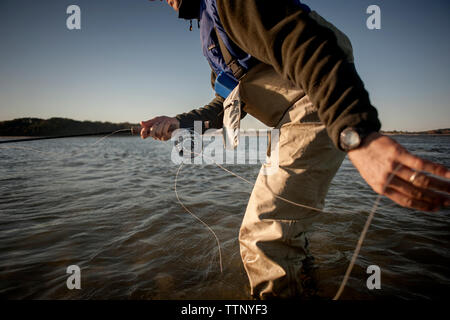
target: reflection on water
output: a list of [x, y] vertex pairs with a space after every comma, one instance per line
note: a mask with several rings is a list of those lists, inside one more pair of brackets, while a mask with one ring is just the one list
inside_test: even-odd
[[[186, 166], [179, 176], [177, 189], [186, 206], [211, 226], [222, 242], [224, 273], [220, 273], [218, 251], [214, 237], [208, 230], [180, 207], [174, 193], [174, 178], [178, 167], [170, 162], [171, 144], [121, 137], [106, 140], [92, 148], [88, 147], [97, 139], [85, 138], [21, 143], [20, 147], [37, 149], [43, 152], [23, 149], [0, 149], [0, 296], [4, 298], [82, 299], [245, 299], [249, 297], [247, 279], [239, 256], [238, 231], [252, 187], [212, 165]], [[448, 298], [450, 254], [450, 209], [430, 214], [401, 208], [383, 198], [344, 294], [343, 299], [426, 298]], [[333, 297], [343, 276], [365, 221], [376, 196], [360, 177], [349, 161], [345, 161], [332, 184], [325, 209], [333, 214], [319, 214], [312, 220], [309, 236], [311, 248], [318, 269], [320, 294], [325, 297]], [[450, 165], [450, 136], [396, 136], [398, 140], [413, 152], [428, 159]], [[374, 264], [380, 266], [382, 274], [382, 289], [371, 291], [366, 288], [367, 267]], [[66, 267], [77, 264], [81, 269], [81, 290], [68, 290], [66, 286]], [[227, 167], [252, 182], [259, 171], [258, 165], [233, 165]]]

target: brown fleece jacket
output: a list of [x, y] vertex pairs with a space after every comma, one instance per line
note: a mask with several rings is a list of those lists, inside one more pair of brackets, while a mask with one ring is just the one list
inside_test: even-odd
[[[321, 26], [312, 19], [309, 15], [290, 0], [217, 0], [217, 5], [221, 22], [230, 39], [243, 50], [260, 61], [272, 66], [283, 78], [291, 81], [308, 94], [311, 100], [318, 108], [318, 113], [336, 147], [340, 148], [339, 143], [340, 132], [347, 127], [355, 127], [367, 132], [378, 131], [381, 126], [376, 109], [371, 105], [368, 94], [355, 68], [354, 64], [347, 62], [346, 57], [338, 45], [334, 33], [327, 28]], [[183, 126], [189, 126], [195, 120], [210, 121], [212, 127], [221, 128], [222, 98], [216, 97], [211, 103], [203, 108], [177, 116]]]

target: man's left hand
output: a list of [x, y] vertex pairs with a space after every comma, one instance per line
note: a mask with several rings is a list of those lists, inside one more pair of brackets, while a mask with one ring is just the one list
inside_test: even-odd
[[[349, 158], [362, 176], [375, 192], [386, 196], [395, 202], [402, 206], [423, 211], [438, 211], [442, 206], [446, 207], [450, 206], [450, 182], [429, 175], [428, 173], [450, 180], [450, 170], [441, 165], [420, 158], [413, 155], [393, 139], [379, 133], [372, 133], [364, 139], [363, 144], [358, 148], [348, 152]], [[390, 181], [389, 180], [391, 174], [395, 174]]]

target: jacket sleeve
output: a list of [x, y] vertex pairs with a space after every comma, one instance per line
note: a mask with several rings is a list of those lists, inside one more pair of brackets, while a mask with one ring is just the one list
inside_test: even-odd
[[[214, 99], [208, 104], [201, 108], [193, 110], [187, 113], [180, 114], [176, 116], [180, 123], [180, 128], [192, 128], [194, 125], [194, 121], [202, 121], [204, 124], [207, 120], [209, 123], [209, 128], [215, 128], [220, 129], [223, 125], [223, 104], [224, 100], [220, 95], [216, 95]], [[213, 87], [214, 85], [216, 75], [212, 71], [211, 76], [211, 83]]]
[[[211, 102], [205, 106], [199, 109], [195, 109], [187, 113], [180, 114], [176, 116], [176, 119], [179, 120], [181, 128], [192, 128], [194, 125], [194, 121], [199, 121], [203, 122], [203, 129], [214, 128], [219, 129], [223, 127], [223, 104], [225, 99], [220, 96], [216, 94], [215, 98]], [[211, 84], [214, 89], [214, 85], [216, 77], [215, 73], [212, 70], [211, 75]], [[241, 119], [245, 117], [246, 115], [245, 111], [242, 110]], [[204, 124], [205, 124], [208, 120], [209, 124], [208, 128], [205, 128]]]
[[217, 5], [219, 16], [225, 30], [231, 39], [242, 49], [259, 60], [272, 66], [283, 78], [291, 81], [306, 92], [313, 103], [317, 106], [320, 119], [326, 125], [328, 133], [335, 145], [339, 148], [339, 136], [341, 131], [348, 127], [355, 127], [368, 133], [380, 130], [381, 125], [378, 116], [377, 110], [371, 105], [368, 93], [365, 89], [362, 81], [358, 75], [353, 63], [348, 62], [345, 54], [338, 45], [336, 37], [330, 29], [321, 26], [311, 18], [309, 14], [291, 0], [218, 0]]

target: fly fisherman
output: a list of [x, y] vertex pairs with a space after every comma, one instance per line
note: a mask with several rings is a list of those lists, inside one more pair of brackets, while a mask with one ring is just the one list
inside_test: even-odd
[[[293, 297], [303, 295], [302, 275], [308, 251], [303, 219], [315, 212], [294, 206], [279, 199], [280, 197], [315, 208], [322, 208], [330, 184], [346, 154], [364, 179], [377, 193], [382, 194], [402, 206], [424, 211], [436, 211], [450, 204], [447, 196], [437, 192], [450, 193], [450, 183], [426, 175], [422, 171], [450, 179], [450, 171], [442, 166], [414, 156], [392, 139], [379, 133], [381, 126], [376, 109], [371, 104], [368, 93], [356, 71], [350, 42], [346, 36], [308, 7], [295, 0], [167, 0], [168, 4], [179, 13], [179, 18], [199, 21], [203, 52], [212, 67], [212, 83], [220, 74], [238, 83], [229, 96], [239, 97], [243, 107], [242, 114], [250, 114], [268, 126], [280, 129], [279, 169], [272, 175], [259, 174], [248, 204], [239, 235], [241, 257], [250, 282], [251, 293], [254, 298]], [[173, 129], [193, 127], [193, 121], [203, 121], [205, 128], [220, 128], [230, 120], [224, 110], [225, 97], [217, 93], [215, 99], [202, 108], [173, 117], [158, 117], [142, 123], [141, 138], [151, 137], [164, 141], [170, 139]], [[392, 173], [394, 177], [387, 183]]]

